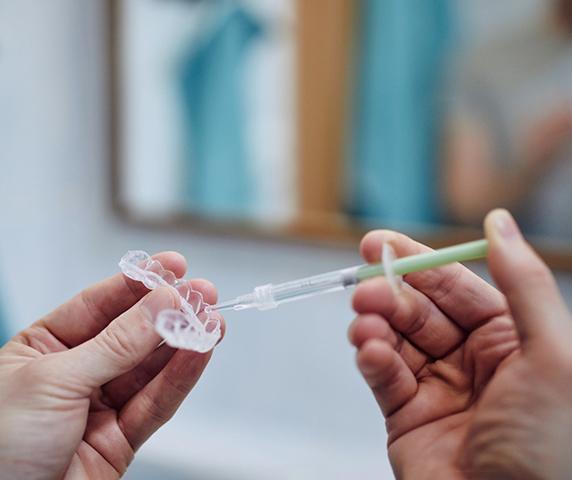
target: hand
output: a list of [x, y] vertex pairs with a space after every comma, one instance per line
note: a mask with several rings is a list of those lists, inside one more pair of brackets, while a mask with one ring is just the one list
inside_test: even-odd
[[[152, 321], [160, 310], [179, 307], [180, 299], [174, 290], [164, 287], [150, 292], [141, 284], [118, 274], [84, 291], [16, 336], [0, 350], [0, 477], [14, 479], [39, 479], [82, 478], [115, 479], [123, 474], [137, 449], [163, 424], [170, 418], [200, 377], [212, 355], [173, 349], [165, 344], [157, 348], [162, 339], [154, 332]], [[171, 252], [155, 256], [164, 266], [181, 278], [186, 271], [186, 262], [181, 255]], [[208, 281], [192, 281], [193, 288], [202, 292], [206, 302], [216, 302], [216, 290]]]
[[555, 109], [548, 115], [539, 119], [528, 131], [522, 143], [524, 148], [521, 154], [526, 161], [525, 164], [530, 170], [530, 174], [534, 176], [544, 169], [557, 159], [557, 155], [564, 145], [572, 139], [572, 109], [569, 107]]
[[[484, 226], [491, 246], [488, 257], [489, 269], [503, 294], [459, 264], [407, 275], [403, 290], [395, 296], [384, 278], [372, 279], [360, 285], [355, 293], [354, 306], [359, 315], [350, 327], [349, 338], [358, 349], [357, 363], [387, 420], [389, 459], [398, 478], [572, 479], [572, 457], [568, 454], [572, 440], [572, 352], [569, 345], [572, 334], [571, 318], [549, 270], [523, 239], [509, 213], [499, 209], [488, 216]], [[368, 262], [378, 262], [382, 243], [390, 241], [400, 257], [425, 252], [428, 248], [398, 233], [378, 231], [367, 234], [362, 243], [362, 254]]]

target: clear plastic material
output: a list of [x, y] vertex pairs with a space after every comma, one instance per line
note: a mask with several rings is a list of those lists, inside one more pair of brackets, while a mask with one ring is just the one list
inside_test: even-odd
[[169, 286], [177, 291], [181, 299], [181, 310], [168, 309], [160, 312], [155, 320], [155, 329], [168, 345], [177, 348], [192, 350], [199, 352], [206, 352], [212, 349], [221, 337], [221, 318], [217, 313], [212, 311], [212, 307], [205, 302], [201, 293], [193, 289], [188, 280], [177, 279], [174, 273], [163, 268], [160, 262], [153, 259], [145, 251], [129, 251], [120, 259], [119, 266], [124, 275], [134, 280], [141, 282], [150, 290], [163, 286]]
[[[221, 310], [242, 310], [252, 308], [256, 308], [260, 310], [266, 310], [274, 308], [283, 303], [298, 300], [345, 289], [358, 283], [359, 281], [357, 274], [361, 267], [357, 266], [274, 285], [269, 284], [256, 287], [252, 293], [239, 296], [232, 300], [215, 305], [212, 309]], [[384, 273], [393, 291], [398, 293], [401, 287], [402, 277], [395, 274], [393, 267], [396, 257], [394, 250], [390, 244], [384, 243], [382, 249], [382, 261], [385, 268]]]
[[349, 268], [314, 276], [283, 283], [275, 285], [269, 284], [256, 287], [253, 292], [248, 294], [239, 296], [232, 300], [215, 305], [211, 308], [218, 310], [240, 310], [252, 308], [256, 308], [260, 310], [266, 310], [274, 308], [283, 303], [311, 297], [322, 294], [342, 290], [357, 283], [357, 278], [356, 274], [359, 267]]

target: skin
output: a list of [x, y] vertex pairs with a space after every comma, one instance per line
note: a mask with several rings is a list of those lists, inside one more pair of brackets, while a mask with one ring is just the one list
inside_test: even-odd
[[[478, 224], [486, 213], [499, 204], [512, 209], [518, 208], [527, 197], [529, 190], [533, 188], [559, 157], [560, 152], [568, 143], [572, 137], [572, 110], [566, 102], [553, 106], [549, 111], [533, 119], [531, 126], [514, 141], [515, 148], [512, 154], [515, 159], [509, 169], [498, 165], [495, 133], [486, 118], [468, 115], [453, 119], [446, 123], [443, 148], [444, 154], [444, 201], [448, 208], [448, 213], [459, 222], [469, 224]], [[572, 36], [572, 0], [559, 0], [554, 2], [553, 15], [549, 20], [555, 29], [568, 37]]]
[[[486, 235], [490, 243], [489, 268], [499, 291], [459, 264], [405, 276], [405, 287], [395, 295], [383, 278], [372, 279], [359, 286], [354, 295], [354, 307], [358, 315], [349, 330], [349, 338], [357, 348], [357, 362], [386, 419], [389, 457], [397, 478], [432, 479], [572, 479], [572, 460], [568, 452], [572, 439], [572, 355], [568, 344], [572, 334], [572, 319], [548, 268], [524, 240], [510, 214], [502, 209], [490, 213], [485, 222]], [[374, 231], [362, 239], [362, 254], [368, 262], [378, 262], [382, 244], [389, 241], [401, 257], [429, 250], [404, 235], [388, 231]]]
[[[0, 351], [0, 470], [2, 478], [19, 479], [117, 479], [124, 473], [138, 448], [162, 425], [169, 420], [199, 379], [213, 352], [203, 354], [160, 346], [161, 339], [154, 330], [152, 322], [159, 310], [179, 307], [179, 298], [171, 288], [160, 288], [150, 292], [141, 284], [119, 274], [87, 289], [13, 338]], [[186, 260], [175, 252], [165, 252], [154, 257], [180, 278], [186, 273]], [[213, 285], [203, 280], [191, 280], [192, 287], [201, 292], [208, 303], [216, 303], [216, 291]]]
[[477, 224], [488, 211], [496, 205], [502, 205], [516, 209], [527, 196], [529, 191], [557, 160], [561, 151], [567, 144], [572, 136], [572, 111], [569, 107], [560, 105], [556, 107], [546, 115], [536, 119], [531, 127], [515, 143], [522, 147], [513, 154], [517, 159], [509, 169], [499, 166], [496, 157], [498, 155], [490, 125], [480, 119], [467, 117], [458, 118], [446, 126], [444, 153], [444, 194], [450, 215], [462, 223]]

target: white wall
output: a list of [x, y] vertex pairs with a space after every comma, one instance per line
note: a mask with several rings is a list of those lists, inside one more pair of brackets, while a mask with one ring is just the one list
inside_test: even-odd
[[[0, 282], [14, 330], [22, 328], [85, 286], [117, 271], [116, 262], [127, 249], [140, 248], [153, 252], [173, 248], [188, 256], [191, 274], [211, 278], [227, 298], [266, 281], [280, 281], [356, 263], [359, 257], [353, 252], [199, 235], [188, 232], [171, 233], [155, 232], [126, 226], [110, 214], [107, 195], [107, 175], [105, 63], [101, 33], [103, 26], [103, 0], [0, 0]], [[384, 424], [375, 404], [354, 367], [353, 352], [346, 342], [345, 330], [352, 317], [347, 296], [335, 295], [263, 313], [232, 313], [227, 316], [228, 334], [201, 382], [181, 411], [141, 452], [137, 462], [153, 462], [195, 472], [194, 478], [297, 478], [392, 478], [385, 454]], [[562, 279], [570, 299], [572, 283], [568, 277]]]

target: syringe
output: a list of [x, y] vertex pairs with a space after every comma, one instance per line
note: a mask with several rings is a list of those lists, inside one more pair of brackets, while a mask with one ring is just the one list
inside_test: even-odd
[[[326, 293], [343, 290], [369, 278], [386, 275], [386, 267], [382, 262], [351, 267], [331, 272], [274, 285], [268, 284], [256, 287], [252, 292], [212, 306], [212, 310], [240, 310], [254, 308], [265, 310], [274, 308], [281, 304]], [[391, 273], [398, 276], [438, 267], [455, 262], [462, 262], [485, 258], [488, 251], [488, 240], [482, 239], [420, 254], [401, 258], [394, 260], [391, 265]]]

